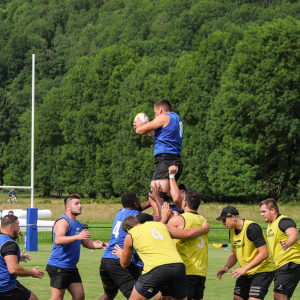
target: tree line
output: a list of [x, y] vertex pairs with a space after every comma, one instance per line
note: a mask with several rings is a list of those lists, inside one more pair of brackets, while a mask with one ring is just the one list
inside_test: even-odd
[[116, 196], [129, 191], [145, 194], [148, 190], [151, 177], [154, 170], [153, 143], [148, 137], [136, 135], [132, 125], [134, 115], [144, 111], [150, 119], [154, 118], [153, 105], [160, 98], [169, 98], [183, 122], [185, 131], [182, 154], [184, 169], [181, 180], [187, 187], [198, 190], [206, 201], [234, 201], [254, 202], [270, 196], [285, 201], [298, 199], [300, 187], [299, 129], [300, 55], [300, 1], [220, 0], [216, 1], [180, 0], [5, 0], [0, 3], [0, 181], [6, 185], [30, 185], [31, 91], [31, 53], [36, 55], [35, 186], [45, 195], [55, 192], [82, 192], [93, 198], [97, 195]]

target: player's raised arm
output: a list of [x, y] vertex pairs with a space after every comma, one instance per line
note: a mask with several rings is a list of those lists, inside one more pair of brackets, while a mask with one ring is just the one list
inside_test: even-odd
[[190, 239], [201, 235], [209, 232], [210, 230], [210, 226], [206, 219], [201, 227], [197, 228], [195, 228], [181, 229], [166, 225], [168, 228], [170, 232], [171, 237], [177, 239]]
[[150, 122], [144, 123], [138, 119], [134, 122], [134, 126], [137, 134], [141, 134], [139, 135], [146, 134], [147, 132], [151, 132], [161, 127], [167, 126], [170, 121], [170, 117], [166, 115], [159, 115], [161, 116], [157, 116], [154, 120]]

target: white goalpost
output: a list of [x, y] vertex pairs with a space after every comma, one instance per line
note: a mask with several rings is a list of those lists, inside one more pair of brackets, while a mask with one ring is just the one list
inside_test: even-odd
[[29, 186], [0, 186], [0, 188], [4, 188], [21, 189], [30, 189], [31, 191], [31, 208], [34, 208], [34, 111], [35, 91], [35, 54], [32, 54], [32, 119], [31, 138], [31, 185]]

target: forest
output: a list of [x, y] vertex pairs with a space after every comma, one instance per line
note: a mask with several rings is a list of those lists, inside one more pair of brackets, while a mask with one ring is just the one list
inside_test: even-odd
[[35, 187], [44, 195], [79, 192], [88, 196], [118, 197], [128, 191], [147, 194], [154, 169], [153, 140], [135, 133], [132, 123], [136, 113], [145, 112], [152, 121], [154, 104], [159, 98], [167, 98], [172, 102], [173, 110], [180, 115], [184, 126], [182, 158], [184, 170], [179, 182], [200, 192], [204, 201], [257, 202], [270, 196], [282, 202], [297, 201], [300, 197], [300, 0], [119, 0], [1, 0], [0, 6], [0, 182], [5, 185], [30, 185], [31, 93], [32, 54], [36, 54], [35, 135]]

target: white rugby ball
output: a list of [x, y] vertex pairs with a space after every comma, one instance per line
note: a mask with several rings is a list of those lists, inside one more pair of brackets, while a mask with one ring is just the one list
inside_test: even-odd
[[134, 120], [134, 123], [137, 119], [138, 118], [139, 118], [141, 122], [149, 122], [148, 116], [144, 113], [140, 113], [138, 114], [137, 114]]

